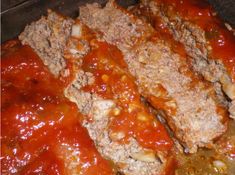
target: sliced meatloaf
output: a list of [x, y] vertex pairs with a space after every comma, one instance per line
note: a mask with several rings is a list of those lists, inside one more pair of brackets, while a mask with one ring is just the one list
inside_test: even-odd
[[156, 24], [160, 21], [174, 37], [178, 41], [184, 45], [188, 55], [192, 57], [191, 63], [194, 69], [201, 74], [202, 74], [205, 79], [214, 83], [217, 87], [220, 86], [231, 102], [229, 104], [231, 117], [235, 118], [234, 112], [235, 86], [234, 80], [235, 76], [235, 37], [230, 26], [227, 24], [223, 24], [221, 20], [217, 16], [210, 5], [204, 0], [195, 1], [193, 0], [142, 0], [139, 7], [146, 10], [140, 10], [140, 16], [147, 16], [151, 18], [152, 24], [158, 31], [160, 25]]
[[[64, 63], [60, 68], [55, 75], [64, 76], [58, 72], [64, 72], [66, 68], [70, 74], [71, 80], [64, 93], [71, 101], [75, 102], [84, 116], [81, 120], [82, 125], [87, 128], [89, 134], [102, 156], [114, 163], [114, 165], [119, 173], [134, 175], [138, 174], [143, 175], [162, 175], [165, 171], [171, 162], [172, 155], [168, 154], [172, 146], [172, 142], [163, 126], [155, 118], [144, 105], [141, 101], [134, 79], [128, 72], [126, 64], [122, 59], [122, 53], [115, 47], [96, 39], [96, 34], [78, 21], [74, 22], [69, 19], [64, 18], [53, 12], [49, 12], [48, 16], [37, 21], [26, 27], [25, 31], [20, 36], [22, 42], [29, 45], [34, 48], [43, 61], [49, 68], [53, 72], [52, 66], [59, 64]], [[69, 22], [74, 23], [67, 28], [62, 29], [62, 25]], [[51, 36], [57, 35], [59, 29], [62, 39], [56, 37], [51, 40]], [[54, 52], [61, 54], [56, 57], [49, 53]], [[42, 35], [41, 25], [46, 29]], [[60, 47], [53, 47], [56, 42]], [[68, 35], [64, 35], [65, 31], [68, 31]], [[57, 26], [54, 31], [53, 26]]]
[[117, 5], [114, 1], [109, 1], [103, 9], [96, 3], [87, 5], [80, 8], [80, 19], [91, 28], [102, 34], [103, 39], [109, 43], [116, 45], [122, 51], [125, 60], [131, 73], [135, 78], [140, 92], [156, 109], [163, 111], [168, 123], [176, 136], [186, 148], [185, 151], [191, 153], [196, 152], [198, 147], [208, 146], [214, 139], [222, 134], [226, 129], [226, 113], [217, 100], [213, 86], [200, 79], [200, 77], [193, 73], [187, 63], [186, 59], [178, 54], [174, 53], [169, 45], [162, 39], [158, 35], [151, 26]]
[[[72, 28], [72, 35], [70, 40], [66, 49], [66, 59], [74, 62], [74, 68], [75, 78], [65, 91], [66, 96], [72, 101], [74, 101], [82, 112], [82, 113], [88, 117], [83, 119], [83, 125], [87, 128], [90, 135], [96, 144], [98, 151], [106, 158], [112, 160], [120, 172], [126, 174], [154, 175], [163, 173], [167, 166], [171, 160], [171, 156], [167, 157], [168, 152], [171, 148], [172, 142], [163, 127], [148, 110], [141, 101], [134, 79], [128, 72], [127, 67], [118, 48], [107, 43], [96, 39], [96, 35], [85, 26], [78, 21]], [[76, 53], [83, 53], [83, 55]]]
[[64, 69], [66, 66], [65, 60], [63, 58], [63, 51], [69, 36], [70, 36], [71, 28], [74, 21], [70, 18], [66, 18], [56, 13], [49, 10], [48, 12], [48, 16], [44, 17], [37, 21], [25, 27], [24, 31], [19, 36], [19, 38], [23, 44], [29, 44], [36, 52], [41, 58], [44, 63], [57, 78], [61, 74], [63, 74]]

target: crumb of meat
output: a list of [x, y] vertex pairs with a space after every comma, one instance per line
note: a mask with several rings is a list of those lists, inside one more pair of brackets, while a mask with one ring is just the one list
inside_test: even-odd
[[230, 103], [229, 111], [230, 113], [230, 117], [234, 119], [235, 119], [235, 100], [231, 100], [233, 101]]
[[223, 89], [221, 83], [217, 82], [214, 82], [213, 85], [214, 88], [216, 93], [217, 98], [219, 102], [219, 105], [220, 103], [222, 107], [223, 106], [227, 108], [228, 107], [230, 102], [228, 100], [222, 89]]
[[[24, 31], [19, 35], [19, 39], [21, 40], [22, 44], [27, 44], [31, 46], [36, 52], [40, 57], [44, 63], [54, 75], [58, 77], [60, 75], [61, 71], [65, 71], [66, 63], [63, 57], [64, 48], [66, 44], [67, 40], [70, 35], [71, 31], [71, 27], [73, 23], [73, 19], [65, 18], [52, 11], [48, 11], [48, 16], [44, 17], [37, 21], [32, 23], [26, 27]], [[66, 72], [62, 75], [68, 76], [68, 71]]]
[[[65, 50], [65, 57], [70, 59], [73, 58], [81, 58], [89, 52], [89, 43], [85, 41], [81, 40], [77, 41], [77, 39], [75, 38], [71, 38], [68, 42], [69, 48], [70, 48], [69, 50]], [[79, 44], [80, 48], [78, 51], [77, 47]]]
[[[80, 19], [91, 28], [103, 33], [104, 39], [108, 42], [115, 45], [123, 52], [125, 60], [128, 64], [130, 72], [136, 77], [138, 86], [141, 93], [147, 98], [149, 95], [158, 96], [158, 93], [155, 88], [160, 83], [167, 91], [169, 96], [174, 100], [177, 111], [175, 115], [168, 115], [167, 119], [170, 126], [176, 135], [191, 153], [196, 152], [197, 148], [198, 147], [204, 146], [214, 141], [212, 140], [220, 135], [226, 130], [226, 126], [222, 122], [223, 116], [216, 112], [217, 107], [217, 103], [210, 94], [213, 90], [207, 90], [203, 82], [196, 83], [197, 85], [192, 88], [189, 87], [191, 82], [193, 81], [191, 77], [184, 74], [179, 71], [181, 67], [185, 64], [182, 58], [178, 55], [173, 53], [165, 42], [160, 40], [155, 41], [149, 41], [149, 37], [155, 34], [150, 26], [139, 19], [121, 9], [111, 1], [102, 9], [95, 4], [85, 6], [80, 8]], [[130, 42], [130, 37], [133, 42]]]
[[87, 115], [89, 112], [92, 106], [92, 102], [94, 99], [98, 99], [98, 97], [96, 95], [89, 92], [85, 92], [80, 90], [83, 86], [89, 85], [93, 83], [94, 79], [93, 75], [90, 73], [79, 70], [76, 74], [74, 81], [71, 84], [71, 85], [66, 88], [64, 94], [65, 92], [65, 96], [71, 101], [76, 103], [80, 111], [85, 115]]
[[90, 44], [95, 37], [97, 37], [97, 35], [86, 26], [82, 24], [79, 20], [77, 20], [72, 27], [71, 36], [69, 40], [68, 41], [66, 49], [64, 55], [67, 59], [70, 59], [78, 61], [83, 59], [81, 58], [86, 55], [90, 50]]

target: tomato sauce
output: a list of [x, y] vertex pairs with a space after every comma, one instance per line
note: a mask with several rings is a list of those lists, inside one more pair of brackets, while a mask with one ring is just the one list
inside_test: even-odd
[[157, 36], [157, 38], [159, 38], [167, 42], [171, 48], [174, 52], [179, 54], [182, 58], [186, 58], [187, 56], [187, 54], [184, 45], [178, 41], [175, 40], [167, 27], [160, 18], [161, 17], [155, 16], [154, 17], [153, 26], [156, 30]]
[[176, 175], [175, 170], [179, 167], [179, 163], [175, 158], [171, 157], [170, 157], [165, 169], [165, 171], [160, 175]]
[[55, 78], [43, 64], [40, 59], [29, 46], [22, 46], [16, 41], [11, 41], [2, 46], [1, 75], [2, 76], [1, 87], [1, 124], [2, 128], [1, 133], [1, 172], [8, 174], [50, 174], [55, 175], [72, 174], [74, 173], [87, 175], [102, 174], [113, 174], [113, 170], [108, 161], [103, 159], [97, 151], [94, 144], [90, 138], [86, 130], [79, 124], [79, 119], [82, 117], [75, 104], [67, 100], [63, 95], [63, 81]]
[[214, 12], [211, 6], [204, 0], [156, 0], [163, 5], [174, 7], [172, 8], [167, 8], [169, 13], [179, 14], [183, 19], [189, 21], [198, 25], [205, 31], [206, 37], [209, 42], [212, 49], [210, 55], [211, 58], [215, 59], [219, 59], [223, 62], [227, 69], [234, 82], [235, 76], [235, 38], [233, 34], [229, 31], [218, 17], [214, 15]]
[[140, 95], [137, 89], [134, 78], [129, 74], [127, 70], [127, 66], [124, 60], [121, 52], [114, 46], [99, 41], [96, 45], [97, 48], [93, 49], [88, 55], [83, 58], [82, 70], [93, 73], [95, 80], [93, 84], [85, 86], [83, 90], [95, 93], [102, 97], [106, 99], [110, 99], [115, 101], [118, 107], [112, 111], [110, 113], [113, 118], [109, 126], [111, 131], [115, 133], [123, 133], [123, 137], [118, 141], [121, 143], [127, 143], [130, 136], [135, 138], [141, 146], [151, 149], [156, 150], [167, 150], [171, 149], [173, 143], [167, 133], [164, 127], [156, 120], [154, 116], [150, 114], [147, 108], [142, 104]]

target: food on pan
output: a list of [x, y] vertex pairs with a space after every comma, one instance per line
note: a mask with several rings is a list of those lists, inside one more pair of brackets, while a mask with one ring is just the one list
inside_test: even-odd
[[[93, 175], [97, 174], [134, 175], [168, 175], [235, 174], [235, 121], [227, 117], [229, 104], [231, 113], [231, 97], [225, 87], [231, 92], [233, 87], [231, 74], [226, 70], [230, 70], [224, 62], [219, 63], [223, 70], [223, 75], [214, 81], [207, 78], [197, 63], [191, 60], [197, 60], [189, 52], [186, 42], [181, 43], [165, 28], [158, 28], [168, 23], [159, 23], [159, 4], [154, 1], [144, 1], [128, 10], [122, 8], [113, 1], [109, 1], [104, 8], [95, 3], [80, 7], [80, 15], [76, 20], [62, 16], [50, 10], [47, 15], [35, 22], [30, 23], [19, 36], [19, 40], [8, 41], [2, 45], [2, 68], [1, 72], [2, 78], [1, 86], [2, 94], [2, 150], [1, 155], [2, 174], [76, 174]], [[230, 84], [225, 86], [223, 79], [229, 80]], [[209, 69], [209, 73], [217, 73]], [[197, 46], [192, 45], [192, 50]]]
[[235, 43], [234, 30], [228, 24], [224, 24], [218, 17], [209, 4], [204, 0], [199, 1], [193, 0], [143, 0], [139, 6], [135, 10], [139, 15], [147, 17], [156, 30], [164, 31], [165, 33], [173, 35], [174, 39], [182, 43], [185, 47], [187, 54], [191, 56], [191, 64], [196, 71], [203, 75], [206, 80], [213, 82], [217, 89], [222, 89], [229, 99], [229, 107], [230, 117], [235, 118], [235, 83], [234, 85], [235, 77]]
[[212, 86], [203, 80], [190, 70], [186, 58], [174, 52], [168, 44], [162, 38], [158, 37], [158, 33], [149, 25], [118, 6], [111, 0], [103, 9], [97, 4], [88, 5], [80, 8], [80, 14], [79, 18], [91, 28], [97, 30], [103, 34], [103, 38], [108, 42], [115, 45], [121, 50], [128, 65], [130, 71], [137, 81], [138, 86], [141, 93], [149, 102], [155, 108], [163, 111], [168, 122], [175, 135], [182, 143], [188, 152], [196, 152], [198, 147], [209, 146], [215, 138], [225, 132], [227, 122], [225, 110], [218, 98]]
[[65, 95], [70, 99], [76, 103], [79, 109], [84, 116], [79, 118], [82, 124], [87, 129], [97, 148], [101, 155], [107, 159], [113, 162], [120, 171], [127, 174], [134, 174], [141, 172], [140, 174], [159, 174], [167, 169], [171, 161], [171, 155], [169, 154], [173, 143], [164, 127], [154, 116], [142, 102], [133, 77], [128, 72], [126, 64], [122, 58], [122, 54], [116, 47], [97, 40], [95, 35], [86, 27], [78, 22], [74, 23], [71, 19], [66, 19], [50, 11], [48, 16], [44, 17], [28, 26], [21, 34], [19, 38], [24, 45], [28, 45], [32, 47], [52, 73], [62, 81], [68, 84], [65, 88]]
[[101, 157], [93, 142], [89, 137], [87, 130], [81, 125], [79, 121], [82, 116], [79, 112], [75, 104], [71, 102], [63, 95], [64, 83], [55, 77], [43, 63], [36, 53], [27, 45], [23, 46], [17, 41], [11, 41], [2, 46], [1, 85], [2, 98], [1, 105], [1, 127], [2, 131], [1, 136], [1, 174], [20, 174], [24, 175], [35, 174], [94, 174], [107, 175], [112, 174], [113, 169], [109, 161]]
[[[117, 48], [103, 41], [99, 41], [96, 37], [90, 38], [91, 33], [78, 21], [72, 28], [72, 37], [67, 51], [66, 58], [72, 60], [79, 67], [75, 71], [75, 77], [73, 81], [66, 90], [66, 96], [77, 104], [79, 108], [87, 117], [83, 122], [101, 155], [113, 161], [119, 170], [125, 174], [138, 174], [142, 175], [149, 174], [160, 174], [166, 170], [171, 163], [172, 159], [170, 151], [173, 143], [166, 130], [162, 124], [157, 120], [141, 100], [141, 97], [137, 89], [134, 78], [129, 74], [126, 63], [124, 61], [121, 51]], [[88, 53], [81, 58], [80, 53], [84, 54], [88, 49]]]

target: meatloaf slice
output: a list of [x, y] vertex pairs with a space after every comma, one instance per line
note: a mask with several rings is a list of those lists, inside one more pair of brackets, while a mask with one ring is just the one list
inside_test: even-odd
[[126, 62], [131, 73], [136, 79], [139, 90], [144, 97], [157, 109], [163, 111], [170, 126], [176, 136], [186, 148], [185, 151], [192, 153], [197, 151], [197, 148], [207, 146], [217, 137], [221, 135], [226, 129], [226, 115], [223, 108], [217, 101], [213, 87], [209, 84], [202, 80], [189, 69], [191, 69], [186, 62], [186, 59], [173, 52], [167, 43], [158, 37], [158, 35], [151, 26], [134, 16], [129, 12], [121, 8], [112, 1], [109, 1], [103, 9], [97, 4], [89, 4], [80, 8], [80, 19], [91, 28], [98, 31], [103, 34], [103, 39], [109, 43], [116, 45], [123, 53]]
[[230, 117], [235, 118], [234, 104], [235, 94], [235, 85], [234, 81], [235, 75], [235, 38], [231, 27], [227, 24], [223, 24], [221, 20], [217, 16], [210, 5], [204, 0], [195, 1], [191, 0], [142, 0], [139, 7], [147, 9], [149, 13], [140, 10], [140, 16], [150, 16], [153, 25], [157, 29], [159, 29], [156, 23], [160, 19], [162, 23], [169, 31], [177, 41], [181, 42], [185, 46], [188, 56], [189, 54], [192, 58], [191, 64], [196, 71], [203, 75], [205, 79], [214, 83], [218, 88], [218, 83], [232, 103], [229, 104], [230, 108]]
[[[25, 45], [27, 44], [34, 48], [44, 63], [53, 72], [52, 66], [61, 65], [62, 61], [65, 66], [59, 66], [56, 76], [64, 76], [60, 72], [68, 71], [72, 78], [64, 93], [71, 101], [75, 102], [80, 110], [85, 115], [81, 120], [82, 125], [87, 128], [89, 134], [102, 156], [114, 163], [114, 167], [117, 167], [117, 171], [125, 174], [156, 175], [164, 174], [165, 170], [171, 162], [172, 156], [167, 153], [171, 148], [172, 142], [163, 126], [161, 125], [142, 103], [133, 78], [128, 72], [119, 50], [115, 47], [99, 41], [96, 38], [96, 34], [78, 21], [74, 24], [62, 30], [63, 24], [69, 22], [74, 23], [71, 19], [64, 18], [53, 12], [49, 12], [48, 17], [43, 17], [39, 20], [26, 27], [25, 31], [19, 37]], [[68, 31], [68, 35], [59, 35], [65, 39], [58, 38], [58, 36], [54, 37], [59, 29], [61, 34], [65, 32], [64, 30]], [[101, 66], [98, 71], [92, 61], [97, 58], [97, 64]], [[57, 43], [61, 47], [55, 47], [54, 43], [48, 44], [48, 41]], [[61, 53], [56, 58], [50, 52]], [[44, 26], [46, 30], [41, 30], [40, 26]], [[57, 26], [55, 30], [49, 26]], [[67, 67], [68, 63], [73, 66]], [[103, 72], [107, 74], [98, 74]], [[117, 129], [115, 126], [121, 126]], [[129, 123], [133, 124], [132, 128]], [[122, 123], [118, 124], [119, 120]]]
[[89, 134], [94, 141], [99, 152], [106, 158], [113, 161], [119, 172], [132, 175], [138, 174], [143, 175], [157, 175], [163, 174], [168, 165], [171, 161], [171, 157], [167, 153], [171, 147], [172, 142], [163, 127], [142, 103], [133, 78], [128, 72], [127, 67], [118, 48], [103, 41], [97, 40], [97, 34], [91, 31], [85, 26], [78, 21], [72, 26], [72, 35], [68, 43], [65, 53], [66, 59], [74, 63], [74, 68], [75, 78], [67, 88], [65, 94], [70, 100], [76, 103], [82, 113], [87, 117], [82, 120], [83, 125], [87, 128]]
[[48, 12], [48, 16], [44, 16], [39, 20], [27, 26], [26, 27], [23, 32], [19, 36], [20, 41], [21, 39], [22, 44], [27, 44], [31, 46], [36, 52], [40, 57], [44, 63], [54, 75], [58, 77], [61, 73], [62, 74], [66, 72], [62, 72], [66, 66], [65, 59], [64, 61], [63, 54], [64, 48], [66, 44], [67, 40], [70, 35], [71, 29], [73, 23], [72, 19], [64, 17], [54, 12], [49, 10]]

